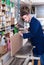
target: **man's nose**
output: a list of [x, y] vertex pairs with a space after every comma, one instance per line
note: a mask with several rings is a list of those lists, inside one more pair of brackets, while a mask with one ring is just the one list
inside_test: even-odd
[[26, 18], [25, 21], [27, 21]]

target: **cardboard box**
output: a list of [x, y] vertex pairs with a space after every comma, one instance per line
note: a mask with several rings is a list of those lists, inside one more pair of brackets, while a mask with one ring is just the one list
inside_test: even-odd
[[0, 55], [2, 55], [6, 53], [7, 51], [7, 45], [2, 45], [4, 46], [0, 46]]
[[17, 33], [13, 36], [12, 35], [10, 39], [11, 51], [11, 56], [14, 56], [15, 55], [17, 51], [19, 51], [22, 46], [23, 40], [21, 36]]
[[0, 0], [1, 3], [2, 0]]
[[2, 5], [0, 1], [0, 3], [0, 8]]
[[2, 17], [0, 17], [0, 22], [2, 22]]
[[11, 25], [15, 24], [14, 23], [14, 18], [11, 18]]
[[2, 22], [0, 22], [0, 29], [2, 26]]

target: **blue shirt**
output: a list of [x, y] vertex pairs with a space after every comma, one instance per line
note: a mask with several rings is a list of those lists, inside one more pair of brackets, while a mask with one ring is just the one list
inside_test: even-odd
[[37, 47], [34, 49], [34, 53], [40, 55], [44, 53], [44, 36], [41, 24], [40, 23], [36, 18], [32, 17], [30, 24], [30, 32], [26, 33], [23, 34], [23, 38], [30, 38], [31, 40], [32, 45]]

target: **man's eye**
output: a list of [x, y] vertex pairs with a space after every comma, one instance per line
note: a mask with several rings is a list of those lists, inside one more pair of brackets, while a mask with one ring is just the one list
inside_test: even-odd
[[23, 17], [22, 20], [24, 21]]

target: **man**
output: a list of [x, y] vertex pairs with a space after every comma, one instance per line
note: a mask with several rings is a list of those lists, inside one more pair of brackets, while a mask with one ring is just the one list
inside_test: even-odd
[[[44, 65], [44, 37], [42, 27], [40, 23], [35, 17], [31, 17], [29, 8], [25, 5], [23, 6], [21, 6], [20, 11], [20, 15], [22, 19], [26, 22], [29, 22], [30, 26], [30, 31], [27, 33], [22, 33], [20, 30], [19, 34], [22, 36], [24, 36], [22, 37], [26, 39], [27, 37], [29, 39], [30, 38], [32, 45], [36, 47], [33, 49], [34, 56], [35, 55], [36, 56], [40, 56], [41, 64]], [[34, 64], [36, 65], [37, 63]], [[36, 62], [38, 61], [34, 61]]]

